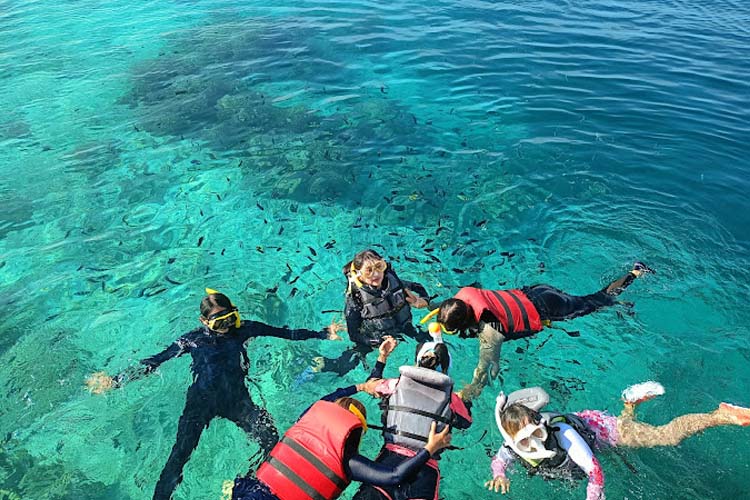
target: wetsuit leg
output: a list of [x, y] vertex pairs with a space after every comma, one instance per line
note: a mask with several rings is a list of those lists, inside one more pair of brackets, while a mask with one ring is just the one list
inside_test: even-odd
[[234, 483], [231, 499], [234, 500], [279, 500], [268, 488], [264, 483], [262, 483], [256, 478], [248, 476], [249, 477], [237, 478]]
[[555, 321], [570, 319], [589, 314], [601, 308], [613, 305], [617, 303], [616, 297], [626, 289], [638, 277], [632, 270], [596, 293], [583, 296], [576, 296], [568, 294], [548, 285], [537, 285], [525, 288], [524, 292], [540, 313], [541, 319]]
[[371, 485], [367, 484], [363, 484], [360, 488], [355, 494], [352, 498], [352, 500], [393, 500], [388, 497], [379, 491]]
[[491, 378], [495, 378], [499, 372], [499, 363], [501, 348], [505, 338], [503, 334], [488, 324], [489, 323], [481, 322], [478, 336], [480, 345], [479, 360], [477, 366], [474, 371], [472, 382], [464, 387], [461, 391], [461, 397], [466, 401], [471, 400], [477, 397], [488, 383]]
[[228, 393], [219, 415], [230, 420], [247, 433], [250, 438], [258, 443], [262, 451], [262, 456], [251, 457], [250, 462], [259, 462], [267, 457], [280, 438], [272, 417], [267, 410], [254, 403], [247, 392], [247, 389], [243, 387], [242, 393], [238, 389], [234, 395]]
[[192, 394], [189, 390], [184, 410], [179, 420], [176, 440], [155, 488], [153, 500], [169, 500], [177, 486], [182, 480], [182, 474], [184, 466], [189, 459], [191, 454], [198, 444], [201, 434], [215, 415], [214, 408], [209, 404], [198, 394]]
[[338, 358], [324, 358], [324, 365], [321, 370], [321, 372], [333, 372], [338, 374], [339, 376], [343, 376], [356, 367], [361, 362], [365, 364], [364, 359], [367, 353], [371, 352], [373, 349], [369, 346], [356, 345], [345, 350]]

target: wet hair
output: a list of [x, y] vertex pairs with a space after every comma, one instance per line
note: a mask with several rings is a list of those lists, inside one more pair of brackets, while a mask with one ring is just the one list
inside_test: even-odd
[[438, 314], [436, 319], [440, 323], [444, 325], [447, 330], [452, 331], [457, 330], [461, 331], [466, 330], [473, 324], [473, 313], [470, 307], [463, 300], [452, 298], [444, 301], [440, 304]]
[[[446, 373], [450, 365], [450, 358], [447, 346], [443, 343], [438, 343], [433, 350], [436, 356], [436, 360], [430, 359], [423, 362], [419, 359], [416, 359], [417, 365], [421, 367], [436, 370], [439, 365], [441, 373]], [[425, 344], [421, 343], [417, 345], [415, 357], [419, 355], [419, 352]]]
[[202, 317], [207, 319], [210, 314], [211, 310], [215, 309], [217, 306], [227, 310], [232, 308], [232, 304], [229, 298], [225, 295], [221, 293], [206, 295], [202, 300], [200, 306], [200, 313]]
[[504, 430], [512, 437], [513, 437], [530, 422], [535, 422], [537, 423], [541, 421], [541, 417], [539, 413], [527, 407], [520, 403], [513, 403], [503, 410], [501, 414], [501, 424]]
[[[360, 428], [353, 430], [347, 438], [345, 445], [344, 454], [345, 457], [351, 457], [356, 454], [361, 440], [363, 430]], [[333, 403], [349, 411], [349, 406], [352, 405], [360, 411], [365, 419], [367, 418], [367, 412], [365, 407], [359, 400], [349, 397], [341, 397]]]
[[352, 265], [353, 265], [356, 270], [360, 270], [363, 266], [365, 262], [373, 260], [384, 260], [383, 257], [374, 250], [370, 249], [367, 249], [356, 254], [354, 258], [346, 264], [343, 268], [343, 272], [345, 275], [349, 275]]

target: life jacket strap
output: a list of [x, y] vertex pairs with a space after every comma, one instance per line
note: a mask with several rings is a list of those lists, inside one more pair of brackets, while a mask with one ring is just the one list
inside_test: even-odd
[[386, 411], [397, 411], [414, 414], [432, 419], [438, 421], [447, 425], [451, 425], [451, 419], [445, 417], [441, 415], [405, 406], [397, 405], [386, 405]]
[[327, 499], [306, 482], [290, 468], [274, 457], [270, 457], [267, 463], [278, 471], [287, 479], [300, 489], [308, 496], [314, 500], [327, 500]]

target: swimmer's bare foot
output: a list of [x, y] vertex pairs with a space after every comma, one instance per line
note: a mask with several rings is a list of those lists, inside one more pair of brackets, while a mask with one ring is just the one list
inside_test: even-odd
[[724, 402], [719, 405], [717, 412], [722, 415], [726, 416], [733, 424], [741, 426], [750, 426], [750, 408], [743, 407]]
[[325, 360], [323, 357], [319, 356], [320, 357], [314, 357], [312, 360], [311, 368], [312, 372], [317, 373], [322, 371], [322, 370], [325, 366]]

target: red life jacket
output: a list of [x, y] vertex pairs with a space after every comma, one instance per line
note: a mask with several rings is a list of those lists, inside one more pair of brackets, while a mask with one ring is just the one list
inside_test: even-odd
[[261, 465], [256, 474], [257, 478], [266, 485], [281, 500], [332, 500], [338, 497], [351, 481], [346, 475], [343, 464], [345, 443], [352, 431], [363, 427], [359, 418], [347, 410], [331, 402], [317, 401], [304, 416], [287, 431], [281, 440], [273, 449], [268, 460]]
[[477, 323], [485, 310], [493, 314], [503, 327], [503, 333], [509, 338], [518, 338], [541, 331], [543, 327], [538, 311], [532, 303], [521, 290], [488, 290], [469, 287], [460, 289], [454, 298], [462, 300], [473, 309]]

